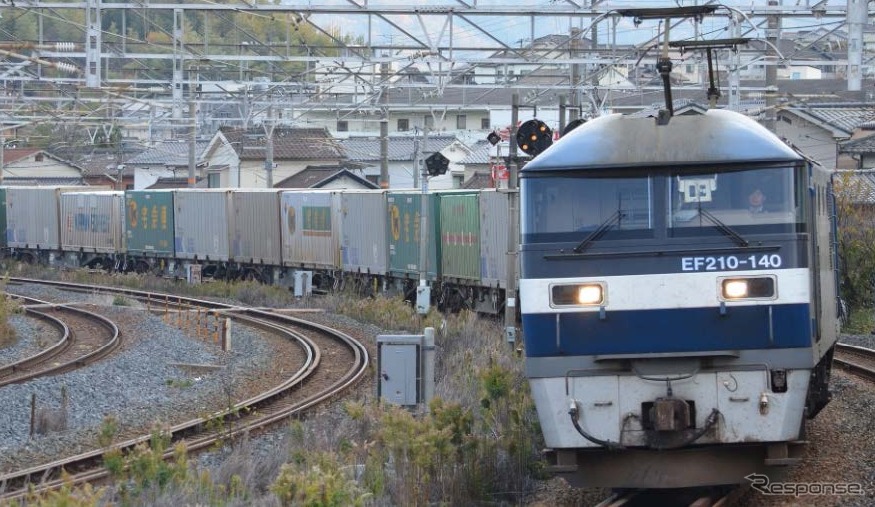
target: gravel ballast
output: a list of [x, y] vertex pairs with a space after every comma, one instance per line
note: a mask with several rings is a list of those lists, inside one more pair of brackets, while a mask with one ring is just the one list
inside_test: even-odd
[[[220, 408], [219, 400], [237, 397], [237, 385], [271, 363], [273, 352], [261, 333], [243, 325], [232, 325], [232, 351], [224, 352], [210, 340], [195, 338], [136, 306], [106, 306], [100, 312], [121, 325], [123, 344], [119, 351], [89, 367], [59, 376], [40, 378], [21, 384], [0, 388], [0, 405], [6, 408], [0, 412], [0, 471], [11, 471], [20, 467], [20, 452], [51, 456], [74, 447], [76, 442], [93, 437], [107, 415], [112, 415], [122, 428], [147, 428], [155, 422], [176, 423], [183, 419], [209, 414]], [[31, 396], [35, 395], [38, 407], [60, 413], [62, 386], [67, 390], [66, 430], [30, 437]], [[27, 286], [28, 295], [59, 301], [71, 301], [78, 298], [104, 304], [106, 297], [55, 291], [50, 288]], [[219, 368], [190, 368], [183, 364], [212, 365]], [[10, 292], [24, 293], [25, 287], [14, 287]], [[34, 330], [18, 328], [21, 333], [30, 333]]]

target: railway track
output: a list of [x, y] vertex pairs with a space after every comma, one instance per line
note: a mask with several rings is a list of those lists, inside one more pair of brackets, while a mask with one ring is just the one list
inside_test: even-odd
[[866, 348], [837, 343], [833, 360], [835, 365], [844, 370], [873, 382], [875, 382], [875, 350]]
[[[202, 308], [225, 313], [235, 319], [285, 337], [300, 345], [305, 359], [282, 383], [251, 398], [237, 402], [222, 410], [178, 424], [166, 430], [170, 443], [166, 457], [171, 458], [173, 447], [181, 443], [190, 451], [206, 448], [221, 440], [234, 438], [270, 425], [302, 412], [337, 395], [355, 384], [367, 371], [369, 359], [365, 346], [346, 334], [321, 325], [266, 310], [246, 308], [203, 300], [132, 290], [13, 278], [14, 283], [39, 283], [63, 289], [122, 295], [133, 298], [182, 310]], [[102, 448], [0, 476], [0, 484], [5, 484], [5, 492], [0, 495], [0, 502], [23, 498], [29, 486], [38, 492], [56, 489], [67, 483], [79, 484], [101, 480], [109, 476], [102, 464], [102, 455], [110, 449]], [[129, 450], [149, 440], [152, 435], [143, 435], [113, 445], [111, 449]], [[331, 362], [345, 362], [349, 365], [338, 372], [321, 362], [326, 353], [331, 356]], [[70, 475], [62, 480], [60, 470], [65, 471]]]
[[[109, 354], [121, 344], [119, 328], [114, 322], [99, 314], [71, 306], [53, 304], [46, 301], [14, 294], [8, 295], [23, 302], [26, 311], [48, 322], [58, 330], [60, 337], [55, 344], [33, 355], [10, 364], [0, 366], [0, 386], [23, 382], [44, 376], [61, 374], [85, 366], [99, 360]], [[55, 315], [39, 310], [50, 308]], [[58, 317], [63, 314], [63, 319]]]
[[747, 488], [726, 486], [724, 487], [707, 487], [655, 490], [633, 490], [616, 492], [595, 506], [597, 507], [639, 507], [656, 505], [670, 507], [728, 507], [738, 501]]

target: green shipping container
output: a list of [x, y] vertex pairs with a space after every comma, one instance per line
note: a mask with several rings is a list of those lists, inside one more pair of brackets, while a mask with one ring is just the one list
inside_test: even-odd
[[[389, 269], [391, 274], [395, 276], [407, 276], [414, 278], [419, 277], [420, 250], [421, 201], [422, 197], [421, 192], [408, 191], [406, 192], [390, 192], [387, 196], [387, 227], [389, 247]], [[435, 241], [440, 214], [437, 205], [438, 201], [434, 194], [427, 194], [427, 202], [429, 213], [427, 226], [429, 230], [428, 239], [428, 252], [426, 261], [427, 269], [427, 278], [433, 280], [438, 276], [439, 243]]]
[[0, 236], [0, 247], [6, 248], [8, 244], [7, 233], [7, 221], [6, 198], [6, 188], [0, 187], [0, 228], [2, 228], [2, 236]]
[[129, 254], [153, 257], [170, 258], [175, 257], [174, 230], [174, 203], [172, 190], [136, 190], [125, 192], [126, 215], [125, 234]]
[[480, 262], [480, 225], [479, 198], [477, 193], [458, 194], [454, 193], [439, 194], [439, 202], [440, 214], [439, 229], [441, 260], [441, 272], [443, 277], [478, 281], [481, 275]]

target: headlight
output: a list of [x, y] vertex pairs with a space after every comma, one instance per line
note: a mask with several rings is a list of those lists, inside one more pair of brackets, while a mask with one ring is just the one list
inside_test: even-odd
[[770, 276], [760, 277], [726, 278], [721, 280], [721, 286], [720, 295], [722, 300], [763, 299], [773, 299], [776, 293], [775, 286], [775, 278]]
[[582, 284], [554, 285], [551, 290], [551, 302], [553, 306], [598, 306], [603, 304], [605, 300], [606, 290], [604, 284], [600, 283], [584, 283]]

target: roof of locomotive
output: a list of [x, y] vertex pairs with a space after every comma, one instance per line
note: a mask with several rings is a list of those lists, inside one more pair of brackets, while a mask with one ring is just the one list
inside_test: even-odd
[[736, 112], [712, 109], [703, 114], [674, 116], [667, 125], [657, 125], [655, 118], [639, 118], [615, 114], [599, 117], [577, 127], [524, 167], [522, 173], [526, 173], [580, 169], [595, 169], [650, 166], [677, 166], [699, 164], [716, 164], [785, 162], [802, 161], [802, 157], [767, 129], [748, 117]]

